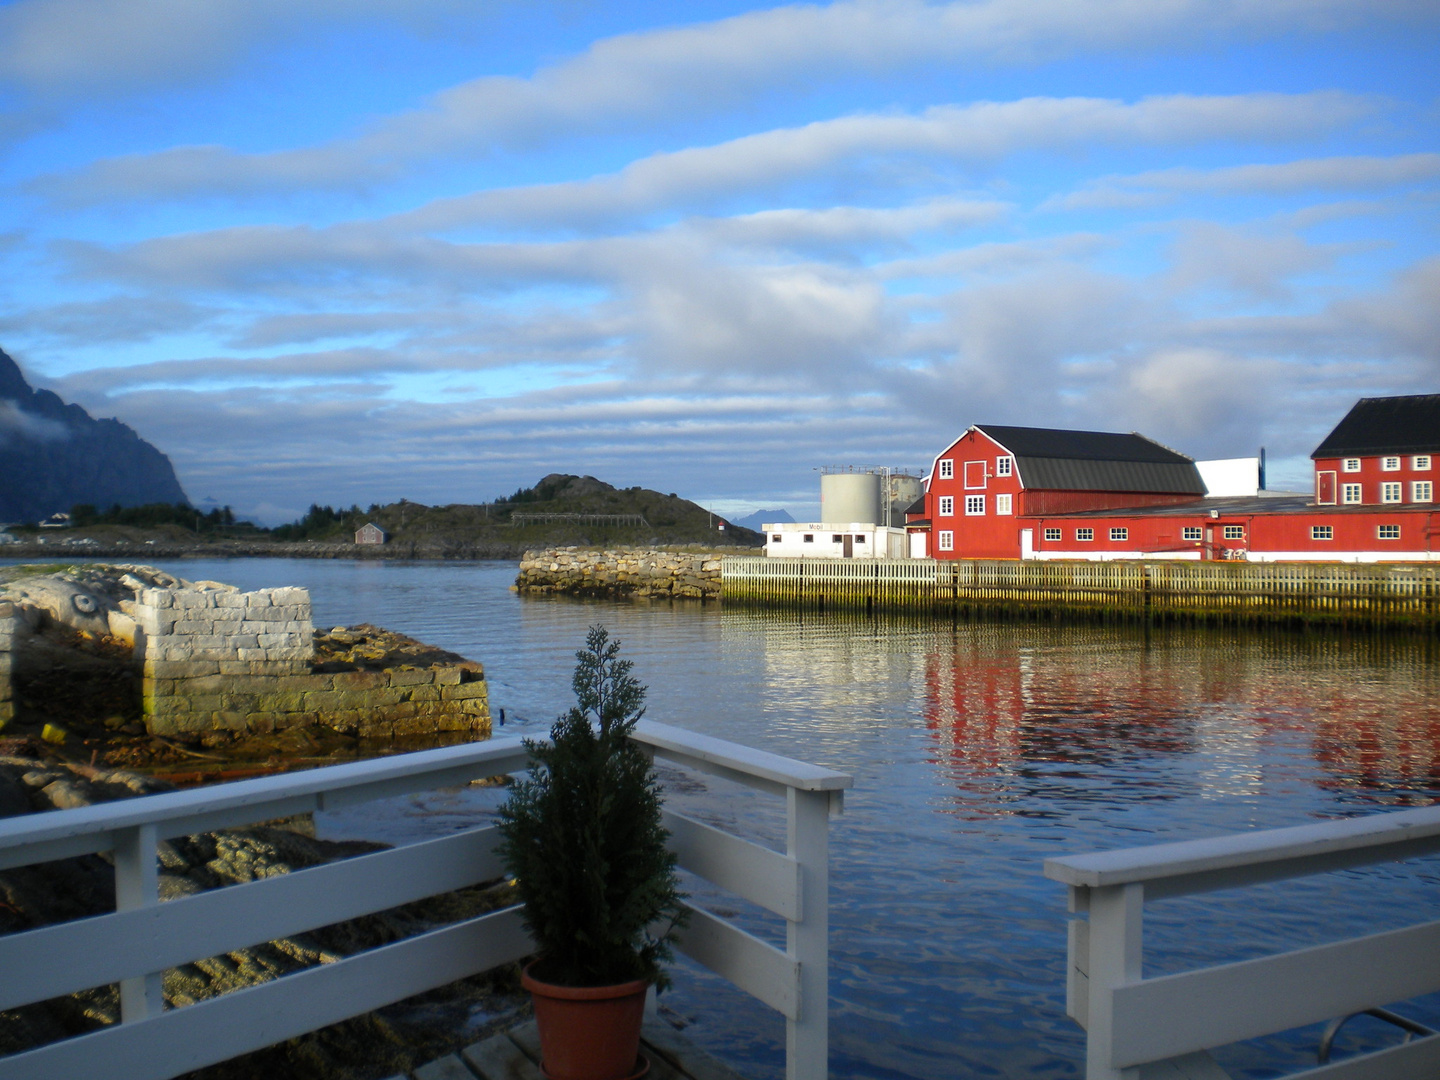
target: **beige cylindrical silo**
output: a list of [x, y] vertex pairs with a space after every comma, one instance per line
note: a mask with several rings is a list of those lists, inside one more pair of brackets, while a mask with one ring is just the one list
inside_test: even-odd
[[863, 523], [873, 525], [880, 522], [882, 477], [876, 473], [830, 473], [821, 475], [821, 521], [828, 523]]

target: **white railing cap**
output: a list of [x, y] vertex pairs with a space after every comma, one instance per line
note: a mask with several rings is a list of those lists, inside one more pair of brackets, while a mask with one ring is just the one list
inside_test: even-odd
[[781, 785], [807, 791], [832, 791], [848, 789], [853, 786], [853, 777], [841, 772], [664, 724], [642, 720], [637, 723], [633, 737], [637, 742], [680, 757], [768, 780]]
[[[1440, 805], [1404, 811], [1388, 812], [1313, 824], [1045, 859], [1044, 875], [1071, 886], [1104, 887], [1212, 873], [1285, 861], [1300, 861], [1370, 848], [1382, 848], [1440, 836]], [[1384, 850], [1377, 850], [1373, 862], [1385, 861], [1388, 857]]]
[[313, 769], [96, 804], [65, 810], [45, 811], [0, 820], [0, 849], [55, 841], [138, 826], [164, 823], [292, 798], [334, 793], [437, 770], [494, 767], [502, 773], [518, 767], [515, 760], [525, 754], [519, 737], [508, 737]]

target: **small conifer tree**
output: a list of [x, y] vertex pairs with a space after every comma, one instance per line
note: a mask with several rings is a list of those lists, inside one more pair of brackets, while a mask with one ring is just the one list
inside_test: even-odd
[[[571, 681], [578, 703], [552, 725], [550, 743], [525, 740], [533, 761], [529, 778], [517, 783], [499, 813], [500, 853], [525, 905], [524, 920], [538, 947], [537, 979], [568, 986], [599, 986], [644, 979], [663, 989], [669, 981], [660, 964], [671, 959], [670, 938], [683, 919], [674, 855], [666, 849], [667, 832], [661, 824], [660, 788], [648, 756], [627, 738], [642, 715], [646, 688], [631, 675], [632, 662], [618, 659], [619, 642], [611, 642], [603, 626], [590, 628]], [[659, 935], [649, 931], [652, 926], [667, 927]]]

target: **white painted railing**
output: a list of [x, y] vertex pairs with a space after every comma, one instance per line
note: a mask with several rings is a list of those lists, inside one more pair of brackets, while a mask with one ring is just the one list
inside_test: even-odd
[[[1086, 1080], [1134, 1080], [1225, 1077], [1207, 1053], [1213, 1048], [1347, 1015], [1440, 990], [1440, 921], [1260, 958], [1147, 979], [1143, 977], [1142, 923], [1145, 901], [1234, 888], [1440, 852], [1440, 806], [1295, 827], [1046, 860], [1045, 875], [1070, 886], [1070, 911], [1089, 916], [1069, 922], [1067, 1013], [1087, 1030]], [[1290, 1075], [1296, 1080], [1431, 1080], [1440, 1073], [1440, 1034]]]
[[[157, 844], [162, 840], [441, 787], [528, 768], [521, 740], [508, 738], [179, 792], [0, 820], [0, 870], [105, 850], [115, 853], [117, 912], [0, 937], [0, 1011], [113, 982], [121, 986], [122, 1023], [0, 1059], [0, 1080], [51, 1080], [58, 1077], [102, 1076], [116, 1080], [162, 1080], [281, 1041], [522, 957], [533, 949], [514, 906], [188, 1006], [167, 1009], [161, 996], [161, 975], [168, 968], [494, 879], [503, 873], [495, 852], [497, 833], [491, 826], [168, 901], [158, 899]], [[697, 907], [677, 947], [787, 1017], [787, 1080], [825, 1080], [828, 1054], [828, 815], [839, 811], [849, 775], [642, 720], [634, 737], [657, 757], [786, 797], [788, 813], [787, 849], [780, 853], [668, 811], [665, 818], [682, 867], [785, 918], [788, 930], [784, 951]]]

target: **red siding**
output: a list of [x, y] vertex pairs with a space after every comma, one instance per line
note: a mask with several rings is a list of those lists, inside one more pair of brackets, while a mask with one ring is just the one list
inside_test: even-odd
[[1197, 496], [1190, 494], [1172, 494], [1045, 490], [1026, 490], [1022, 498], [1022, 510], [1027, 515], [1045, 515], [1142, 506], [1176, 505], [1195, 501]]
[[[1333, 473], [1333, 505], [1344, 505], [1345, 485], [1359, 484], [1361, 488], [1361, 502], [1357, 505], [1396, 505], [1382, 503], [1382, 484], [1388, 482], [1401, 482], [1401, 504], [1412, 504], [1413, 482], [1428, 481], [1432, 484], [1432, 493], [1435, 486], [1440, 485], [1440, 458], [1429, 454], [1431, 467], [1424, 470], [1416, 470], [1413, 465], [1416, 455], [1359, 456], [1360, 468], [1359, 472], [1344, 472], [1343, 467], [1344, 458], [1315, 459], [1315, 466], [1317, 500], [1326, 500], [1331, 496], [1329, 474]], [[1400, 470], [1385, 471], [1382, 467], [1383, 457], [1399, 457]]]

